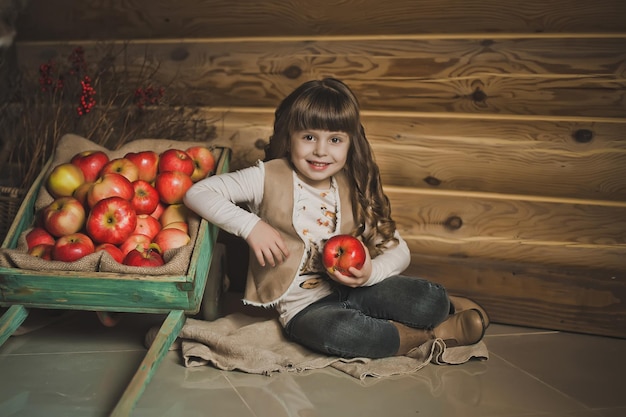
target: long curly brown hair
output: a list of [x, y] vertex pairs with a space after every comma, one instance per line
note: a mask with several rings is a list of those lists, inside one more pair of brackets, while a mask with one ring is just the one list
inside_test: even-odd
[[353, 186], [352, 198], [353, 214], [357, 227], [352, 233], [356, 236], [361, 236], [373, 257], [381, 253], [388, 243], [397, 244], [394, 234], [397, 226], [391, 217], [391, 208], [389, 200], [383, 191], [379, 169], [375, 161], [361, 121], [358, 100], [348, 86], [337, 79], [326, 78], [306, 82], [296, 89], [282, 101], [275, 112], [274, 132], [265, 151], [265, 161], [285, 157], [289, 160], [290, 137], [293, 132], [310, 129], [346, 132], [350, 137], [350, 147], [344, 171]]

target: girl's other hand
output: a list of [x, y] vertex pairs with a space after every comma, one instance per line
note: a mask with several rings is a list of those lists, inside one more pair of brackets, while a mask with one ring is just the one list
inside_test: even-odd
[[265, 267], [266, 261], [273, 267], [283, 262], [289, 255], [288, 250], [280, 234], [277, 230], [261, 220], [254, 226], [247, 239], [245, 239], [260, 265]]

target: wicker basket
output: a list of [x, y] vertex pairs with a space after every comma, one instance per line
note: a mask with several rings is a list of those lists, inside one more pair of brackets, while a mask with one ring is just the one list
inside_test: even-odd
[[0, 186], [0, 243], [3, 241], [7, 234], [17, 213], [26, 192], [26, 190], [13, 187]]

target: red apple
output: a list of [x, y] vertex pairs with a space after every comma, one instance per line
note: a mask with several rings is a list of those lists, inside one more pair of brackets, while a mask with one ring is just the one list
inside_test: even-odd
[[35, 227], [27, 233], [25, 237], [27, 244], [27, 248], [30, 249], [38, 245], [45, 244], [52, 245], [55, 243], [55, 239], [45, 228], [41, 227]]
[[190, 243], [190, 236], [186, 233], [178, 229], [174, 228], [166, 228], [168, 229], [163, 229], [154, 237], [153, 242], [157, 244], [163, 253], [169, 250], [181, 247], [186, 245]]
[[193, 161], [185, 151], [178, 149], [168, 149], [160, 154], [159, 158], [158, 169], [159, 172], [174, 171], [179, 171], [189, 176], [194, 172], [195, 166]]
[[149, 214], [137, 214], [137, 224], [133, 234], [143, 234], [147, 236], [151, 239], [161, 230], [161, 226], [160, 222]]
[[158, 168], [159, 156], [156, 152], [148, 150], [147, 151], [135, 152], [129, 152], [123, 157], [134, 163], [139, 168], [139, 179], [150, 183], [154, 181], [156, 177]]
[[156, 208], [160, 200], [158, 191], [149, 183], [143, 180], [137, 180], [132, 183], [134, 191], [134, 194], [131, 200], [131, 203], [137, 214], [151, 214]]
[[97, 150], [88, 150], [75, 154], [72, 158], [70, 162], [78, 167], [83, 171], [85, 182], [94, 182], [99, 176], [102, 169], [109, 161], [109, 157], [105, 152]]
[[153, 267], [160, 266], [164, 264], [164, 260], [157, 249], [153, 247], [149, 247], [144, 249], [134, 249], [129, 252], [124, 259], [123, 263], [130, 266], [147, 267]]
[[52, 260], [52, 250], [55, 244], [37, 244], [28, 250], [28, 254], [32, 256], [38, 257], [45, 260]]
[[131, 234], [124, 242], [119, 245], [119, 249], [125, 257], [131, 250], [139, 248], [146, 248], [152, 243], [152, 239], [148, 236], [143, 234]]
[[81, 169], [72, 163], [65, 163], [56, 166], [50, 173], [47, 179], [46, 187], [50, 194], [55, 198], [66, 196], [72, 196], [73, 192], [85, 181], [84, 175]]
[[82, 233], [75, 233], [63, 236], [57, 240], [52, 250], [52, 259], [65, 262], [72, 262], [92, 253], [94, 253], [95, 248], [93, 242], [90, 237]]
[[98, 201], [92, 208], [86, 223], [86, 229], [88, 234], [98, 243], [111, 243], [115, 245], [121, 244], [129, 237], [136, 227], [137, 217], [135, 212], [130, 202], [120, 197], [114, 196]]
[[162, 227], [162, 229], [175, 228], [176, 228], [188, 234], [189, 230], [189, 227], [187, 222], [182, 221], [178, 221], [176, 222], [172, 222]]
[[159, 218], [160, 223], [164, 227], [170, 223], [179, 222], [188, 222], [188, 219], [190, 211], [184, 204], [180, 203], [178, 204], [173, 204], [165, 206], [162, 213]]
[[208, 176], [215, 168], [215, 159], [213, 154], [209, 148], [202, 146], [192, 146], [185, 151], [190, 157], [194, 163], [194, 170], [191, 176], [192, 181], [196, 182]]
[[101, 175], [109, 173], [114, 173], [122, 175], [132, 182], [139, 179], [139, 168], [132, 162], [128, 159], [124, 158], [118, 158], [111, 160], [103, 167], [101, 171]]
[[163, 203], [159, 202], [156, 208], [150, 215], [158, 220], [159, 220], [165, 208], [165, 206]]
[[349, 235], [336, 235], [327, 240], [324, 246], [322, 260], [324, 265], [328, 272], [332, 274], [335, 270], [346, 276], [353, 276], [348, 270], [351, 266], [357, 269], [361, 269], [366, 259], [366, 252], [360, 240], [353, 236]]
[[117, 196], [129, 201], [134, 197], [134, 189], [131, 181], [122, 175], [115, 173], [106, 173], [101, 176], [92, 186], [87, 193], [87, 202], [89, 207], [93, 207], [98, 202], [110, 197]]
[[155, 187], [159, 194], [161, 201], [166, 204], [175, 204], [182, 203], [184, 195], [193, 184], [190, 176], [180, 171], [166, 171], [158, 174], [155, 183]]
[[59, 237], [66, 235], [75, 233], [82, 229], [85, 222], [86, 213], [81, 203], [76, 199], [72, 197], [61, 197], [56, 199], [43, 209], [42, 216], [44, 227], [52, 236]]
[[120, 249], [116, 246], [110, 243], [102, 243], [95, 247], [95, 252], [101, 251], [105, 251], [110, 254], [113, 259], [118, 263], [122, 263], [124, 258], [124, 255]]

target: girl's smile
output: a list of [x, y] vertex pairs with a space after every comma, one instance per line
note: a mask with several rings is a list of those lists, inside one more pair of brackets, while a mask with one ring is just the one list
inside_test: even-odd
[[320, 171], [325, 169], [331, 164], [320, 162], [312, 161], [308, 161], [308, 162], [314, 170], [320, 170]]
[[316, 188], [324, 189], [330, 187], [330, 178], [344, 168], [350, 146], [350, 136], [345, 132], [333, 132], [324, 130], [310, 129], [294, 132], [291, 136], [291, 161], [297, 173], [303, 181]]

